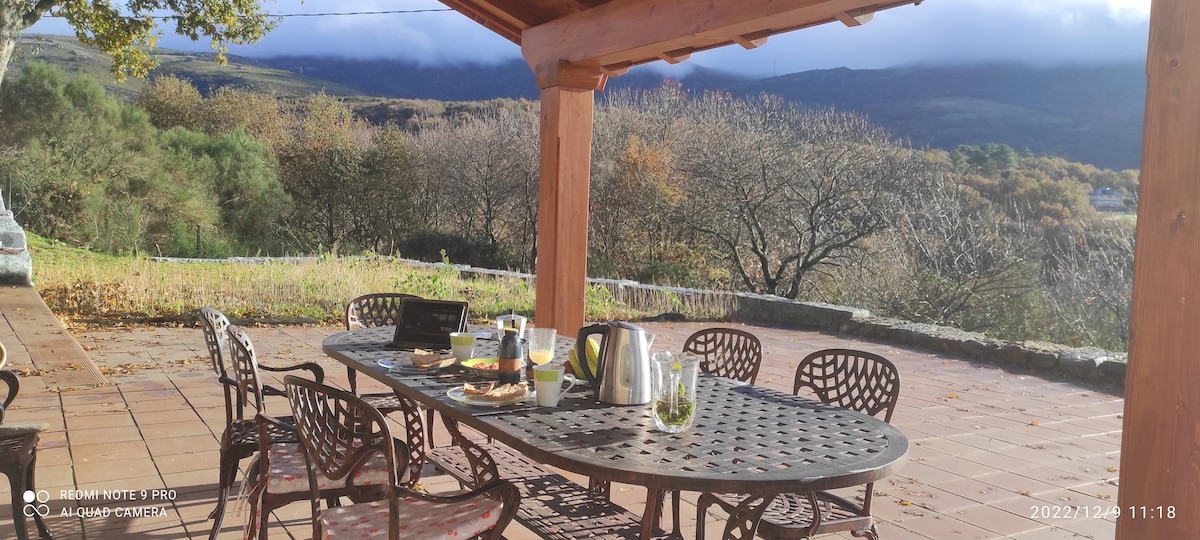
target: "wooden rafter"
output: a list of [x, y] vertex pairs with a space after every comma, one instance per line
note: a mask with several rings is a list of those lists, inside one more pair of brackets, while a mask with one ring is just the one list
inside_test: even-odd
[[438, 0], [443, 4], [455, 10], [514, 43], [521, 44], [521, 40], [523, 28], [519, 28], [503, 18], [487, 11], [476, 2], [468, 0]]
[[523, 29], [545, 23], [563, 14], [548, 10], [538, 9], [525, 0], [485, 0], [474, 2], [488, 11], [502, 17], [508, 17], [517, 22], [517, 26]]
[[769, 35], [838, 20], [838, 15], [860, 16], [881, 9], [916, 2], [908, 0], [879, 3], [875, 0], [747, 0], [720, 2], [709, 0], [613, 0], [596, 7], [559, 18], [525, 31], [521, 40], [523, 53], [531, 66], [562, 59], [581, 65], [604, 66], [626, 62], [637, 64], [657, 59], [665, 52], [685, 49], [702, 50], [736, 42], [746, 35], [765, 32]]

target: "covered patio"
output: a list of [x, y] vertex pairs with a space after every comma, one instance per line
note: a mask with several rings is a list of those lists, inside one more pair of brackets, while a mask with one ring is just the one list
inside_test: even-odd
[[[893, 422], [913, 443], [902, 473], [876, 484], [877, 497], [873, 508], [883, 539], [993, 538], [1050, 539], [1088, 537], [1103, 540], [1114, 538], [1114, 517], [1033, 517], [1035, 509], [1072, 505], [1106, 509], [1116, 504], [1123, 398], [1109, 391], [1017, 373], [958, 359], [815, 332], [743, 326], [761, 338], [765, 349], [759, 384], [789, 392], [795, 364], [807, 353], [821, 348], [849, 346], [879, 352], [895, 362], [903, 375], [901, 397]], [[37, 487], [50, 493], [48, 521], [58, 539], [206, 539], [212, 522], [206, 518], [215, 505], [218, 441], [224, 422], [221, 389], [210, 369], [200, 328], [88, 329], [72, 333], [113, 384], [58, 392], [47, 386], [55, 374], [24, 376], [22, 392], [8, 418], [13, 421], [40, 420], [52, 427], [40, 438]], [[321, 338], [341, 330], [334, 327], [251, 327], [250, 331], [265, 364], [320, 361], [333, 383], [345, 386], [345, 369], [320, 353]], [[62, 498], [63, 490], [156, 490], [174, 490], [174, 496], [136, 503]], [[271, 538], [310, 538], [307, 503], [295, 503], [276, 513]], [[687, 335], [708, 323], [647, 323], [662, 348], [678, 350]], [[63, 517], [63, 510], [128, 507], [156, 507], [161, 513], [142, 517]], [[640, 514], [646, 497], [638, 487], [614, 486], [614, 500]], [[246, 508], [231, 503], [221, 538], [239, 538]], [[433, 492], [458, 488], [448, 476], [429, 474], [421, 483]], [[684, 535], [694, 531], [694, 494], [685, 494]], [[6, 505], [1, 505], [0, 538], [14, 536]], [[536, 538], [515, 524], [504, 535], [511, 540]], [[17, 370], [32, 368], [26, 359], [8, 365]], [[286, 410], [286, 402], [272, 401], [271, 410]], [[435, 440], [445, 444], [449, 436], [439, 431]], [[721, 531], [709, 525], [710, 538]]]
[[[1200, 91], [1200, 3], [1183, 0], [1152, 0], [1147, 65], [1148, 79], [1138, 214], [1126, 408], [1121, 502], [1127, 510], [1118, 520], [1119, 539], [1194, 537], [1200, 534], [1200, 514], [1192, 512], [1167, 519], [1144, 518], [1168, 507], [1200, 509], [1200, 378], [1200, 361], [1194, 353], [1200, 345], [1194, 322], [1200, 319], [1200, 255], [1200, 228], [1196, 227], [1200, 206], [1200, 159], [1195, 151], [1200, 135]], [[771, 35], [827, 23], [856, 26], [869, 22], [877, 11], [921, 2], [909, 0], [441, 0], [448, 5], [519, 45], [541, 88], [540, 169], [536, 314], [540, 322], [565, 330], [582, 326], [587, 251], [588, 199], [594, 92], [634, 65], [660, 61], [678, 64], [697, 51], [734, 44], [750, 49], [761, 46]]]

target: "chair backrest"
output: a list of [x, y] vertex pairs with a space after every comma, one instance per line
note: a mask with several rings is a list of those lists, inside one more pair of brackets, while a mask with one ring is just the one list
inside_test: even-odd
[[813, 391], [821, 402], [845, 407], [874, 416], [884, 411], [884, 420], [889, 423], [900, 393], [900, 377], [894, 364], [882, 356], [869, 352], [847, 349], [825, 349], [810, 354], [801, 361], [796, 371], [793, 393], [798, 394], [803, 387]]
[[360, 296], [354, 299], [347, 305], [345, 319], [346, 330], [396, 325], [399, 318], [402, 298], [420, 298], [416, 295], [401, 293], [373, 293]]
[[[396, 445], [404, 446], [394, 442], [384, 415], [354, 394], [296, 376], [289, 375], [284, 378], [286, 390], [298, 436], [309, 467], [310, 486], [317, 486], [314, 473], [320, 473], [335, 481], [344, 478], [353, 479], [360, 468], [376, 453], [382, 454], [386, 460], [387, 470], [393, 473], [386, 488], [391, 494], [398, 483], [397, 452]], [[313, 498], [320, 498], [314, 489]]]
[[230, 348], [229, 338], [226, 330], [231, 323], [224, 314], [215, 308], [205, 306], [201, 308], [199, 312], [203, 333], [213, 369], [218, 376], [218, 381], [222, 384], [224, 392], [226, 419], [226, 425], [231, 424], [235, 418], [241, 419], [240, 411], [244, 406], [245, 401], [237, 401], [235, 410], [234, 397], [237, 386], [236, 381], [229, 376], [225, 357], [229, 354]]
[[[3, 423], [4, 413], [15, 399], [19, 391], [19, 378], [14, 372], [5, 370], [0, 370], [0, 379], [4, 382], [7, 387], [7, 393], [2, 405], [0, 405], [0, 423]], [[3, 353], [3, 345], [0, 343], [0, 353]]]
[[229, 342], [226, 330], [230, 323], [226, 316], [217, 309], [205, 306], [199, 310], [205, 340], [214, 372], [220, 377], [227, 377], [227, 368], [224, 356], [229, 349]]
[[245, 420], [243, 409], [245, 404], [251, 404], [258, 413], [265, 413], [265, 404], [261, 378], [252, 342], [243, 328], [239, 326], [230, 324], [226, 329], [230, 345], [230, 361], [236, 386], [238, 404], [236, 415], [238, 420]]
[[701, 357], [700, 370], [705, 373], [754, 384], [763, 358], [761, 343], [758, 338], [746, 331], [728, 328], [711, 328], [698, 331], [687, 338], [682, 349], [684, 353], [693, 353]]

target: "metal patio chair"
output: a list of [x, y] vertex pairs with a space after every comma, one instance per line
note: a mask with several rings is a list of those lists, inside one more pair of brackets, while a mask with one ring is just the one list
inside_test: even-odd
[[[44, 520], [43, 508], [48, 515], [49, 507], [36, 497], [35, 471], [36, 467], [36, 452], [40, 433], [49, 428], [48, 424], [41, 422], [3, 423], [4, 413], [15, 399], [19, 391], [19, 380], [16, 374], [11, 371], [0, 371], [0, 379], [7, 387], [7, 393], [0, 410], [0, 471], [8, 477], [12, 502], [12, 512], [17, 538], [21, 540], [29, 540], [26, 522], [27, 508], [32, 511], [27, 513], [33, 518], [41, 538], [50, 539], [52, 535]], [[0, 343], [0, 365], [4, 362], [7, 352]], [[25, 501], [26, 493], [35, 493], [34, 501]]]
[[[281, 424], [273, 426], [263, 434], [253, 416], [247, 417], [245, 411], [248, 404], [236, 381], [230, 374], [226, 357], [230, 352], [230, 343], [227, 332], [230, 322], [224, 314], [212, 307], [202, 307], [199, 312], [204, 335], [213, 369], [223, 387], [225, 407], [225, 428], [221, 436], [217, 506], [208, 517], [214, 520], [212, 538], [221, 529], [228, 495], [236, 479], [239, 464], [242, 459], [252, 456], [260, 449], [260, 441], [264, 436], [269, 444], [288, 443], [297, 444], [298, 440], [289, 418], [281, 418]], [[324, 372], [318, 364], [304, 363], [285, 367], [258, 366], [263, 370], [273, 372], [287, 372], [297, 370], [308, 370], [316, 380], [323, 380]], [[270, 396], [284, 396], [283, 390], [268, 385], [262, 387], [262, 394]]]
[[363, 483], [369, 475], [363, 472], [375, 461], [382, 461], [387, 471], [412, 470], [407, 465], [405, 443], [392, 438], [384, 415], [355, 394], [289, 375], [285, 380], [292, 412], [300, 437], [313, 513], [313, 538], [333, 539], [374, 537], [386, 530], [389, 539], [457, 536], [498, 540], [516, 513], [520, 497], [517, 487], [505, 480], [494, 480], [475, 490], [445, 496], [431, 495], [409, 489], [404, 478], [392, 473], [381, 483], [371, 482], [368, 487], [385, 491], [382, 499], [320, 510], [320, 499], [326, 495], [318, 489], [319, 477], [351, 486]]
[[[401, 293], [372, 293], [357, 297], [347, 304], [345, 316], [345, 330], [351, 330], [396, 325], [399, 318], [401, 302], [404, 298], [421, 298], [416, 295]], [[357, 371], [347, 365], [347, 377], [350, 391], [387, 416], [403, 409], [397, 396], [391, 392], [359, 394], [357, 388]], [[426, 409], [425, 427], [427, 431], [426, 435], [429, 445], [433, 445], [434, 413], [433, 409]]]

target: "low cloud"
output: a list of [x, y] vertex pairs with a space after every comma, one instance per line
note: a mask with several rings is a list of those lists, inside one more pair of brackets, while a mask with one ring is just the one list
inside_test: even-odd
[[[749, 51], [733, 46], [697, 54], [682, 68], [705, 66], [753, 75], [768, 75], [831, 67], [876, 68], [918, 63], [1018, 62], [1046, 66], [1068, 63], [1104, 63], [1145, 59], [1150, 0], [928, 0], [917, 6], [903, 6], [879, 13], [871, 23], [853, 28], [831, 24], [772, 37], [765, 46]], [[492, 63], [521, 57], [519, 47], [456, 12], [304, 17], [288, 17], [258, 45], [231, 48], [234, 53], [248, 56], [323, 55], [362, 58], [403, 58], [426, 64], [477, 62]], [[335, 3], [284, 0], [264, 5], [270, 13], [326, 13], [440, 9], [446, 6], [432, 0], [394, 1], [345, 0]], [[168, 33], [159, 46], [192, 50], [208, 50], [207, 41], [195, 43]], [[59, 20], [35, 25], [34, 32], [69, 33], [69, 29]]]

